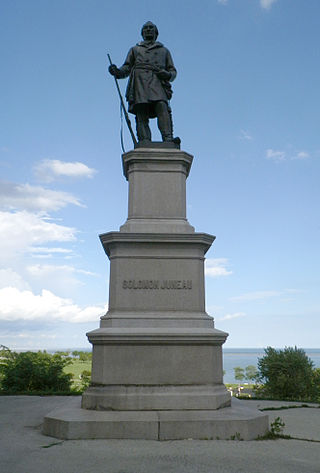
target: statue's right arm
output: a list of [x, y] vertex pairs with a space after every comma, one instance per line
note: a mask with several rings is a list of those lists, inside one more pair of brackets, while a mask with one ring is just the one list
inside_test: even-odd
[[133, 48], [131, 48], [128, 53], [124, 63], [120, 68], [117, 68], [116, 73], [112, 75], [115, 75], [118, 79], [124, 78], [129, 76], [135, 61], [134, 55]]

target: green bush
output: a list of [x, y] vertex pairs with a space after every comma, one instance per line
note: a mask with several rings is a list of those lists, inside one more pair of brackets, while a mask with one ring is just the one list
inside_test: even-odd
[[81, 382], [80, 388], [83, 392], [84, 391], [90, 386], [91, 378], [91, 371], [89, 370], [83, 370], [80, 376]]
[[287, 347], [282, 350], [277, 350], [271, 347], [265, 348], [265, 355], [258, 360], [258, 380], [264, 384], [260, 389], [260, 394], [274, 398], [291, 400], [289, 399], [300, 400], [313, 399], [315, 395], [313, 362], [302, 349]]
[[45, 352], [24, 352], [20, 353], [12, 352], [7, 349], [2, 349], [0, 354], [1, 358], [0, 364], [1, 382], [1, 391], [13, 393], [31, 392], [60, 392], [58, 391], [70, 392], [72, 375], [68, 374], [63, 371], [64, 367], [70, 363], [70, 359], [57, 354], [51, 355]]
[[313, 396], [314, 400], [320, 403], [320, 368], [317, 368], [313, 370], [312, 384], [313, 388]]

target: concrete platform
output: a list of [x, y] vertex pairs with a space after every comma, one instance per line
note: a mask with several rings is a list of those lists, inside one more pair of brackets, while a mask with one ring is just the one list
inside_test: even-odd
[[242, 404], [237, 399], [233, 399], [232, 406], [217, 410], [189, 410], [135, 411], [98, 411], [81, 409], [79, 400], [78, 406], [55, 410], [44, 417], [43, 433], [59, 439], [133, 439], [158, 440], [199, 439], [234, 439], [251, 440], [265, 434], [268, 429], [268, 415], [259, 411], [253, 407]]
[[[4, 473], [86, 473], [90, 472], [101, 473], [269, 473], [319, 473], [320, 457], [320, 443], [305, 440], [243, 441], [179, 440], [166, 442], [137, 440], [59, 440], [41, 434], [43, 417], [54, 408], [75, 407], [79, 404], [79, 397], [0, 396], [0, 471]], [[320, 439], [320, 408], [300, 408], [280, 411], [267, 411], [272, 421], [274, 417], [280, 416], [286, 424], [284, 433], [306, 439]], [[281, 406], [289, 403], [271, 401], [239, 401], [245, 406], [259, 404], [260, 408]], [[296, 405], [300, 403], [290, 403]]]
[[263, 410], [262, 412], [268, 414], [270, 424], [278, 417], [281, 417], [285, 423], [284, 434], [286, 435], [290, 435], [295, 438], [304, 439], [320, 442], [320, 404], [281, 401], [263, 401], [254, 400], [250, 401], [245, 401], [247, 405], [260, 409], [276, 409], [285, 407], [289, 407], [289, 409], [283, 410]]

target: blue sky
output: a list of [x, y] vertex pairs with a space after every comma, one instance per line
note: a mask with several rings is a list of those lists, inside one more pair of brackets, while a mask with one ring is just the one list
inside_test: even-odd
[[[320, 319], [319, 196], [320, 144], [319, 140], [320, 4], [319, 0], [200, 0], [149, 2], [86, 0], [3, 0], [0, 7], [1, 94], [0, 129], [0, 343], [13, 348], [89, 347], [85, 333], [99, 326], [99, 315], [105, 314], [108, 297], [108, 264], [97, 234], [119, 229], [127, 217], [127, 184], [122, 174], [121, 163], [119, 104], [112, 77], [107, 74], [107, 51], [117, 65], [121, 65], [129, 48], [140, 40], [140, 28], [146, 20], [157, 23], [160, 40], [170, 49], [178, 71], [172, 103], [175, 134], [182, 138], [182, 149], [195, 156], [187, 187], [187, 212], [189, 221], [198, 231], [214, 234], [217, 238], [207, 255], [206, 300], [207, 312], [215, 318], [216, 327], [230, 333], [226, 347], [247, 347], [282, 346], [319, 347]], [[126, 150], [131, 149], [130, 136], [125, 132]], [[160, 138], [153, 125], [154, 139]]]

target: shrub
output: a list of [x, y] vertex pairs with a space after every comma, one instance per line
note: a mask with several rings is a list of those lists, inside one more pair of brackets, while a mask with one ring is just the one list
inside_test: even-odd
[[84, 391], [90, 386], [91, 378], [91, 371], [89, 370], [83, 370], [80, 376], [81, 382], [81, 390]]
[[313, 390], [313, 396], [314, 400], [320, 403], [320, 368], [317, 368], [313, 370], [312, 384]]
[[275, 398], [302, 400], [314, 397], [313, 368], [313, 362], [305, 353], [302, 349], [289, 347], [282, 350], [277, 350], [271, 347], [265, 348], [265, 355], [258, 360], [258, 379], [264, 384], [261, 394]]
[[26, 392], [60, 392], [58, 391], [70, 392], [72, 375], [64, 373], [63, 368], [70, 363], [70, 359], [63, 357], [58, 354], [51, 355], [45, 352], [31, 352], [15, 353], [7, 349], [5, 353], [1, 352], [1, 361], [0, 365], [1, 379], [1, 386], [2, 392], [13, 392], [17, 393]]

